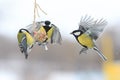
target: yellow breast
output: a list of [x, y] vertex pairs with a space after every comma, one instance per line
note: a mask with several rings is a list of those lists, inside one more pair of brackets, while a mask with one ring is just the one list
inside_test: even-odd
[[34, 45], [34, 41], [33, 37], [29, 34], [30, 33], [24, 32], [26, 35], [27, 40], [27, 44], [31, 46], [33, 43]]
[[94, 47], [94, 43], [92, 39], [89, 35], [83, 34], [82, 35], [78, 37], [78, 39], [79, 43], [83, 45], [88, 47], [89, 48], [93, 48]]
[[47, 33], [48, 39], [50, 39], [53, 33], [53, 26]]

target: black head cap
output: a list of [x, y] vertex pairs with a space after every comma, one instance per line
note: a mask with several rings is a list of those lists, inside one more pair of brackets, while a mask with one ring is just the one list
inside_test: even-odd
[[51, 22], [49, 21], [45, 21], [45, 25], [50, 25]]
[[78, 30], [75, 30], [69, 34], [73, 34], [77, 32], [80, 32], [79, 28]]

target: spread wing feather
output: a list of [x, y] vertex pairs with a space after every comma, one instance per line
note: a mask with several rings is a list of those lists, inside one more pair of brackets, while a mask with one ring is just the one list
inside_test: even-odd
[[86, 31], [91, 33], [89, 34], [95, 41], [103, 31], [105, 27], [107, 24], [107, 22], [105, 20], [101, 19], [99, 20], [94, 21], [94, 23], [91, 28], [90, 28]]
[[59, 29], [53, 24], [51, 24], [51, 28], [52, 26], [54, 30], [53, 31], [51, 38], [51, 43], [57, 43], [61, 44], [62, 39], [61, 36]]
[[95, 19], [90, 17], [92, 16], [88, 16], [86, 15], [85, 17], [81, 17], [81, 19], [79, 24], [79, 28], [82, 32], [83, 30], [83, 33], [85, 33], [89, 35], [95, 40], [99, 37], [100, 34], [104, 29], [107, 24], [107, 21], [102, 18], [102, 19], [93, 20]]
[[79, 29], [83, 31], [84, 32], [86, 32], [93, 24], [94, 23], [93, 18], [90, 17], [92, 16], [87, 16], [87, 14], [84, 18], [82, 15], [79, 25]]

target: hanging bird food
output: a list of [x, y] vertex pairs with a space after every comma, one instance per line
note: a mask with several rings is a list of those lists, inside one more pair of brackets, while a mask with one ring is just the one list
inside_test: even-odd
[[52, 44], [55, 43], [59, 43], [60, 45], [62, 38], [61, 40], [61, 35], [59, 30], [53, 23], [52, 25], [50, 21], [42, 21], [38, 22], [34, 21], [36, 20], [36, 13], [39, 18], [38, 8], [39, 9], [45, 14], [46, 14], [40, 7], [36, 2], [36, 0], [35, 0], [34, 11], [34, 17], [33, 24], [28, 25], [28, 26], [23, 29], [20, 29], [18, 32], [17, 39], [18, 37], [18, 44], [20, 48], [20, 51], [25, 54], [25, 57], [27, 60], [28, 54], [31, 50], [34, 45], [34, 44], [38, 44], [40, 46], [44, 46], [46, 51], [47, 49], [48, 51], [47, 45], [49, 42], [50, 40]]

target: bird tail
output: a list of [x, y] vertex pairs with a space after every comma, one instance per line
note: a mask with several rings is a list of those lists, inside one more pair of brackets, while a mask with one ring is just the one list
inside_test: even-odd
[[105, 61], [107, 61], [107, 59], [97, 47], [96, 46], [93, 48], [96, 52], [97, 50], [98, 55]]

